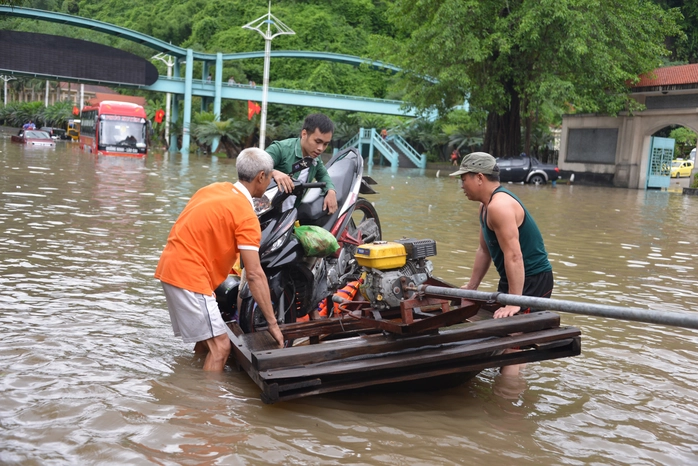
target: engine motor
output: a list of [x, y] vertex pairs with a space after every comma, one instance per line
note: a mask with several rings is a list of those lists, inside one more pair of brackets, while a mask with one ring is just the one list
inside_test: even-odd
[[374, 308], [381, 310], [399, 307], [401, 299], [408, 299], [414, 296], [415, 292], [407, 292], [403, 290], [403, 285], [414, 286], [422, 284], [430, 277], [433, 270], [433, 264], [425, 258], [436, 255], [436, 244], [434, 240], [428, 239], [421, 240], [404, 238], [393, 242], [379, 241], [359, 246], [355, 255], [357, 262], [362, 266], [364, 271], [362, 275], [364, 281], [360, 288], [362, 295], [371, 302]]

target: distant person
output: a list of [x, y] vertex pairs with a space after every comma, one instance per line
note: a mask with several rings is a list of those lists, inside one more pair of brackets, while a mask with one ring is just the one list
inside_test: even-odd
[[386, 128], [383, 128], [381, 131], [381, 136], [383, 140], [386, 140], [388, 135], [388, 132]]
[[29, 122], [25, 123], [22, 128], [26, 130], [35, 130], [36, 128], [36, 127], [32, 120], [29, 120]]
[[[534, 220], [518, 198], [499, 184], [499, 168], [494, 157], [484, 152], [474, 152], [463, 157], [459, 170], [449, 175], [460, 177], [464, 193], [469, 200], [480, 203], [479, 212], [480, 229], [479, 236], [479, 246], [475, 254], [475, 259], [470, 280], [462, 288], [476, 291], [493, 261], [500, 277], [497, 291], [506, 294], [550, 298], [553, 288], [553, 277], [552, 268], [547, 256], [542, 236]], [[529, 313], [532, 309], [523, 309], [518, 306], [508, 305], [498, 309], [494, 314], [494, 319], [507, 317], [520, 313]], [[501, 374], [515, 376], [519, 374], [519, 365], [502, 366]]]
[[326, 183], [323, 193], [325, 197], [322, 209], [331, 214], [337, 210], [336, 190], [320, 156], [326, 149], [333, 137], [334, 125], [326, 115], [318, 113], [308, 115], [304, 121], [300, 137], [273, 142], [265, 151], [271, 155], [274, 162], [273, 180], [288, 193], [293, 190], [293, 182], [290, 176], [293, 164], [307, 157], [314, 159], [314, 164], [309, 167], [307, 182], [312, 182], [313, 178], [317, 181]]
[[253, 197], [262, 197], [270, 182], [273, 165], [270, 155], [257, 148], [247, 148], [240, 153], [236, 162], [238, 183], [218, 182], [199, 189], [192, 197], [178, 217], [170, 232], [154, 276], [161, 281], [168, 307], [175, 336], [181, 336], [185, 343], [196, 343], [195, 351], [202, 352], [208, 350], [203, 369], [207, 371], [222, 371], [231, 349], [231, 343], [213, 291], [225, 280], [240, 254], [245, 267], [246, 278], [254, 300], [258, 305], [268, 325], [268, 330], [279, 346], [283, 346], [283, 337], [273, 310], [266, 276], [260, 264], [259, 249], [261, 238], [260, 224], [253, 208]]
[[235, 79], [231, 76], [228, 81], [228, 84], [231, 86], [235, 85], [236, 83]]
[[125, 138], [124, 143], [128, 145], [134, 146], [137, 144], [137, 140], [134, 135], [130, 135]]
[[212, 79], [212, 75], [210, 73], [207, 78], [207, 83], [211, 83]]
[[250, 80], [249, 82], [249, 86], [253, 87], [254, 88], [256, 87], [256, 83], [254, 81]]
[[451, 154], [450, 159], [452, 163], [452, 165], [457, 166], [458, 166], [459, 154], [457, 149], [454, 149], [452, 153]]

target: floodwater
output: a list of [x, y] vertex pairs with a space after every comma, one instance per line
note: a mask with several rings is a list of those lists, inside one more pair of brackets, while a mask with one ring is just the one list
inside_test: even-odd
[[[461, 387], [420, 393], [343, 393], [308, 398], [267, 406], [259, 400], [259, 391], [244, 372], [202, 373], [202, 362], [172, 333], [162, 291], [152, 275], [172, 223], [195, 189], [215, 181], [234, 179], [234, 162], [191, 155], [188, 161], [154, 152], [146, 160], [88, 155], [63, 142], [54, 150], [32, 150], [11, 143], [7, 132], [0, 134], [0, 464], [42, 465], [67, 464], [334, 464], [396, 465], [515, 464], [519, 465], [640, 464], [682, 465], [698, 463], [698, 331], [565, 314], [562, 323], [582, 329], [582, 356], [529, 364], [519, 379], [505, 380], [489, 369]], [[675, 192], [650, 192], [559, 184], [555, 187], [511, 185], [511, 189], [524, 200], [542, 230], [555, 272], [555, 298], [664, 310], [698, 312], [698, 199]], [[386, 240], [403, 236], [436, 239], [435, 275], [455, 284], [467, 282], [477, 242], [477, 208], [445, 174], [373, 168], [379, 194], [370, 197], [379, 212]], [[495, 270], [490, 270], [480, 290], [495, 290]]]

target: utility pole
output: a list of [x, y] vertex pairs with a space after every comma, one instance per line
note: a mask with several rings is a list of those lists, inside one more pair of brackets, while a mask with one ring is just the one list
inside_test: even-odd
[[12, 76], [10, 76], [0, 75], [0, 80], [1, 78], [4, 82], [4, 105], [7, 105], [7, 82], [11, 80], [15, 80], [16, 78]]
[[255, 30], [261, 34], [265, 40], [264, 70], [263, 85], [263, 93], [260, 126], [260, 139], [259, 148], [265, 149], [267, 107], [268, 93], [271, 41], [276, 37], [280, 35], [293, 35], [296, 33], [271, 14], [271, 0], [267, 14], [243, 26], [244, 29]]
[[[169, 80], [172, 75], [172, 68], [174, 65], [174, 61], [173, 57], [168, 55], [161, 52], [151, 58], [160, 60], [167, 65], [167, 76]], [[169, 142], [170, 116], [170, 107], [171, 95], [168, 91], [166, 94], [165, 128], [165, 141]]]

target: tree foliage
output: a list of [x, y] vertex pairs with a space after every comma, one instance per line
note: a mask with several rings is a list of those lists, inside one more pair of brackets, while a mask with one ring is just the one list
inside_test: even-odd
[[675, 147], [674, 154], [675, 158], [682, 158], [688, 155], [696, 146], [697, 140], [697, 136], [695, 132], [685, 127], [681, 127], [671, 130], [669, 137], [675, 140]]
[[[505, 2], [497, 0], [396, 0], [391, 16], [399, 34], [388, 49], [397, 51], [392, 56], [407, 70], [403, 80], [408, 100], [421, 109], [437, 108], [442, 113], [467, 99], [472, 107], [487, 110], [488, 116], [483, 148], [497, 156], [516, 154], [522, 148], [520, 136], [521, 115], [527, 118], [547, 99], [551, 99], [560, 107], [569, 102], [582, 111], [614, 114], [633, 105], [627, 96], [627, 83], [660, 65], [660, 57], [668, 54], [664, 42], [667, 37], [681, 35], [676, 22], [681, 18], [677, 9], [665, 10], [649, 0], [616, 0], [609, 2], [594, 0], [509, 0]], [[425, 80], [425, 76], [435, 78], [437, 82]]]

